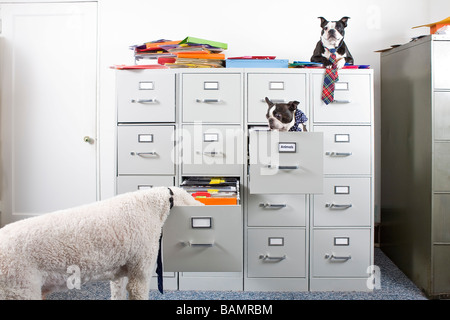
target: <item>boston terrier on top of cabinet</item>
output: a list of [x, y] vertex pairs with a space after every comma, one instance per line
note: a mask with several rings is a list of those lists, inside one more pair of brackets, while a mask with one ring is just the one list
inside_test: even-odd
[[332, 63], [329, 59], [332, 51], [335, 51], [336, 56], [337, 68], [340, 69], [347, 63], [353, 65], [354, 61], [344, 41], [345, 30], [349, 17], [344, 17], [337, 21], [327, 21], [324, 17], [319, 17], [321, 20], [321, 26], [322, 30], [321, 34], [321, 38], [318, 42], [311, 58], [311, 62], [315, 62], [322, 63], [324, 67], [330, 67]]

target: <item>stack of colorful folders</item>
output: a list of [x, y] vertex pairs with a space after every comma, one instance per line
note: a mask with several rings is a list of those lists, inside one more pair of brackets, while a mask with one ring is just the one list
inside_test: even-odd
[[168, 52], [176, 57], [173, 63], [166, 63], [164, 64], [170, 68], [220, 68], [224, 67], [225, 56], [222, 52], [227, 49], [227, 44], [219, 42], [191, 37], [187, 37], [176, 45], [173, 45], [172, 48], [168, 48]]
[[239, 178], [205, 177], [190, 177], [182, 182], [181, 187], [193, 196], [197, 200], [207, 205], [237, 205], [239, 202]]
[[153, 41], [139, 45], [130, 46], [130, 49], [134, 50], [135, 64], [160, 64], [162, 65], [167, 62], [174, 62], [176, 56], [168, 50], [176, 46], [182, 41], [180, 40], [174, 41], [162, 39]]

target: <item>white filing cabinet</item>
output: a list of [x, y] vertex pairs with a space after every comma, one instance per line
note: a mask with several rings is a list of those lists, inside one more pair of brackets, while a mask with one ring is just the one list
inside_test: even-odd
[[373, 111], [373, 75], [371, 70], [339, 71], [339, 80], [336, 84], [334, 102], [328, 105], [321, 102], [322, 72], [315, 71], [311, 76], [312, 124], [314, 132], [324, 132], [324, 194], [311, 196], [311, 249], [310, 263], [311, 267], [310, 291], [335, 290], [367, 290], [368, 269], [373, 263], [374, 172]]
[[[180, 69], [172, 70], [117, 71], [117, 193], [162, 185], [179, 185], [187, 177], [233, 177], [239, 179], [240, 200], [237, 205], [173, 208], [164, 228], [164, 262], [171, 289], [298, 291], [317, 290], [366, 290], [367, 269], [373, 262], [373, 70], [341, 70], [336, 92], [336, 103], [326, 106], [321, 103], [319, 94], [324, 70], [294, 69]], [[265, 96], [276, 102], [300, 101], [299, 107], [308, 117], [307, 127], [309, 132], [273, 132], [260, 129], [267, 126]], [[194, 228], [194, 219], [208, 219], [210, 228]], [[280, 146], [290, 146], [285, 153]]]

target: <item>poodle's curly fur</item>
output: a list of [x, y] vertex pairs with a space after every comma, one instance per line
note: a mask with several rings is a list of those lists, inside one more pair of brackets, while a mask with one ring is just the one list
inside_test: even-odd
[[[170, 212], [170, 190], [166, 187], [159, 187], [148, 190], [128, 193], [91, 204], [46, 214], [12, 223], [0, 229], [0, 299], [41, 299], [41, 296], [53, 291], [67, 290], [74, 265], [80, 272], [80, 284], [90, 281], [111, 280], [111, 299], [125, 299], [127, 290], [130, 299], [148, 299], [150, 277], [158, 255], [159, 241], [163, 225]], [[186, 205], [203, 205], [181, 188], [171, 187], [175, 206]]]

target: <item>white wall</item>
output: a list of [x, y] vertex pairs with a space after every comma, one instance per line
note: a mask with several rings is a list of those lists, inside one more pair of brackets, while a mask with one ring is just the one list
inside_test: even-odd
[[[370, 64], [375, 72], [375, 100], [377, 177], [379, 177], [380, 97], [380, 56], [375, 50], [386, 48], [394, 44], [402, 44], [408, 42], [411, 37], [429, 33], [428, 28], [411, 29], [411, 27], [446, 18], [446, 14], [450, 13], [450, 4], [448, 0], [358, 0], [324, 1], [272, 0], [228, 0], [219, 6], [215, 2], [207, 0], [183, 0], [159, 1], [137, 0], [99, 0], [100, 76], [99, 80], [100, 94], [101, 183], [101, 197], [106, 198], [114, 195], [114, 94], [114, 71], [107, 68], [114, 64], [133, 64], [133, 53], [128, 46], [162, 38], [176, 40], [191, 36], [229, 43], [226, 57], [245, 55], [275, 55], [279, 58], [294, 60], [309, 60], [320, 35], [318, 15], [331, 20], [337, 20], [344, 16], [350, 16], [347, 29], [345, 40], [357, 64]], [[378, 180], [376, 184], [378, 190], [380, 185]]]

